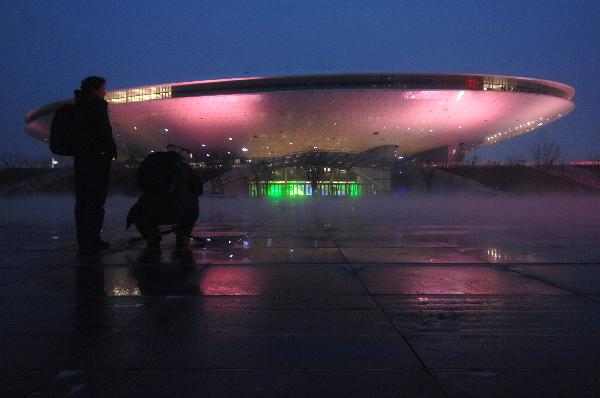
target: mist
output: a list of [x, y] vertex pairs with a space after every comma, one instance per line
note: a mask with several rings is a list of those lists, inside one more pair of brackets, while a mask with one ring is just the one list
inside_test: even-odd
[[[200, 198], [200, 217], [197, 223], [238, 223], [250, 225], [277, 224], [317, 225], [352, 228], [367, 225], [496, 225], [538, 227], [554, 227], [600, 225], [600, 195], [567, 195], [563, 194], [519, 195], [454, 194], [450, 195], [406, 194], [390, 194], [349, 198], [336, 197], [256, 198], [229, 198], [205, 196]], [[74, 198], [69, 196], [23, 196], [0, 198], [0, 225], [4, 228], [15, 227], [57, 227], [73, 225]], [[122, 196], [109, 196], [106, 205], [105, 227], [109, 229], [124, 228], [126, 214], [137, 198]]]

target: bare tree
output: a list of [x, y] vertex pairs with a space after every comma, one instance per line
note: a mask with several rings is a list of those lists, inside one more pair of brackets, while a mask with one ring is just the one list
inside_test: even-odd
[[561, 153], [560, 147], [556, 144], [552, 143], [543, 143], [537, 142], [532, 145], [530, 149], [533, 161], [536, 167], [550, 167], [557, 163], [560, 157]]
[[312, 189], [312, 197], [317, 195], [318, 184], [324, 177], [326, 173], [326, 162], [321, 152], [317, 151], [308, 152], [302, 159], [301, 166], [305, 177], [309, 182]]
[[257, 195], [262, 196], [266, 195], [268, 191], [268, 183], [272, 180], [274, 172], [273, 162], [266, 158], [256, 159], [249, 161], [246, 167], [249, 173], [249, 178], [256, 184], [257, 190]]
[[599, 152], [589, 154], [588, 157], [589, 160], [593, 162], [600, 162], [600, 151], [597, 151]]
[[518, 155], [511, 155], [507, 156], [506, 161], [508, 164], [513, 165], [523, 165], [527, 163], [527, 162], [524, 156], [520, 154]]

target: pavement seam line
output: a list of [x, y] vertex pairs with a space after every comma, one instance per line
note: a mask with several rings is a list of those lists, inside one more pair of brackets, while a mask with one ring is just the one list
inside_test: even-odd
[[434, 383], [445, 397], [450, 397], [441, 384], [425, 364], [411, 344], [408, 341], [400, 332], [382, 308], [364, 281], [358, 274], [353, 264], [350, 264], [335, 240], [332, 237], [329, 231], [326, 231], [328, 236], [334, 243], [334, 244], [350, 268], [351, 271], [360, 282], [369, 296], [376, 306], [379, 311], [399, 337], [404, 341], [427, 374], [431, 377]]
[[441, 384], [426, 365], [414, 348], [406, 338], [399, 330], [389, 317], [387, 315], [375, 297], [367, 286], [365, 282], [360, 277], [353, 266], [350, 265], [351, 270], [361, 283], [364, 287], [373, 301], [379, 311], [382, 315], [387, 321], [396, 333], [409, 348], [415, 357], [421, 365], [423, 370], [430, 376], [434, 383], [438, 388], [441, 393], [447, 398], [449, 398], [448, 394]]
[[3, 284], [0, 284], [0, 288], [2, 288], [11, 284], [16, 283], [21, 281], [39, 276], [43, 274], [51, 272], [56, 270], [55, 266], [53, 268], [43, 271], [33, 274], [27, 276], [11, 281], [7, 282]]
[[512, 272], [529, 279], [537, 281], [566, 292], [574, 296], [580, 297], [590, 301], [596, 301], [591, 298], [587, 297], [586, 295], [561, 286], [550, 281], [548, 281], [534, 275], [531, 275], [518, 270], [514, 269], [509, 265], [503, 270]]

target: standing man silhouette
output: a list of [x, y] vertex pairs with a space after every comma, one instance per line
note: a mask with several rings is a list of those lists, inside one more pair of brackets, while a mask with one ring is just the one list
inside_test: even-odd
[[104, 206], [106, 199], [112, 159], [116, 157], [116, 146], [112, 136], [112, 129], [108, 114], [108, 103], [104, 100], [106, 81], [103, 77], [90, 76], [82, 80], [80, 90], [75, 93], [75, 114], [78, 131], [76, 136], [74, 162], [75, 186], [75, 216], [78, 246], [81, 254], [98, 252], [109, 248], [110, 244], [102, 240], [100, 236], [105, 213]]

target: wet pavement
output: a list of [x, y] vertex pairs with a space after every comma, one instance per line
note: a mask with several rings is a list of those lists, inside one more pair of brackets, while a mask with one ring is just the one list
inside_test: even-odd
[[0, 397], [264, 396], [421, 396], [425, 397], [600, 396], [600, 226], [593, 217], [553, 223], [487, 223], [484, 218], [463, 223], [451, 219], [437, 224], [424, 217], [421, 222], [400, 223], [397, 218], [357, 216], [354, 203], [330, 201], [315, 209], [310, 203], [271, 203], [240, 212], [226, 212], [223, 201], [208, 204], [193, 233], [206, 239], [185, 251], [175, 251], [173, 235], [164, 237], [161, 251], [146, 251], [142, 243], [128, 244], [135, 232], [123, 231], [121, 214], [107, 219], [105, 233], [114, 247], [101, 254], [81, 258], [75, 253], [69, 217], [37, 224], [35, 219], [15, 224], [9, 216], [0, 226]]

